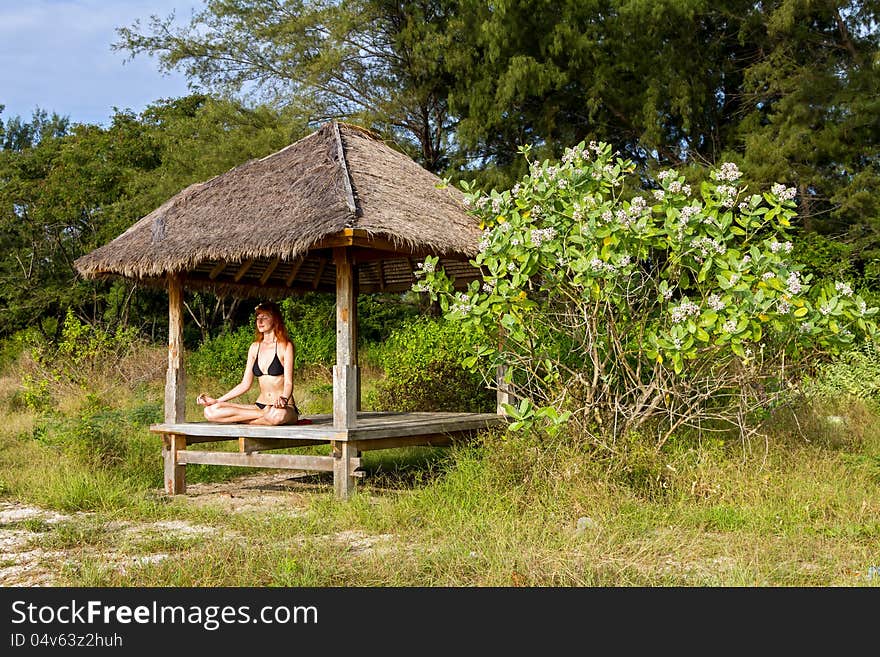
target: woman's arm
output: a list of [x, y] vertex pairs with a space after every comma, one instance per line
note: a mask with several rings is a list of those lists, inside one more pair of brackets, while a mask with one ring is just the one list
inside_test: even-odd
[[218, 402], [228, 401], [237, 397], [247, 392], [252, 386], [254, 377], [252, 369], [254, 361], [257, 356], [259, 345], [255, 341], [249, 349], [247, 361], [244, 370], [241, 382], [229, 391], [218, 398], [214, 399], [205, 395], [201, 395], [200, 399], [208, 406]]
[[284, 376], [284, 383], [282, 393], [276, 402], [276, 406], [281, 407], [285, 407], [292, 396], [293, 390], [293, 377], [295, 357], [295, 351], [292, 342], [288, 341], [284, 348], [283, 354]]

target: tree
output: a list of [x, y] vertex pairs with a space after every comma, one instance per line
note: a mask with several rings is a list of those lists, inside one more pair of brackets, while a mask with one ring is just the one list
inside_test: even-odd
[[749, 183], [765, 186], [782, 179], [797, 186], [800, 228], [851, 241], [855, 271], [880, 282], [880, 192], [880, 3], [875, 0], [780, 0], [758, 3], [747, 0], [578, 0], [540, 3], [509, 0], [487, 3], [471, 1], [461, 3], [461, 24], [474, 27], [461, 31], [470, 47], [459, 48], [459, 74], [449, 105], [459, 119], [456, 140], [480, 166], [495, 164], [499, 168], [478, 174], [486, 189], [508, 187], [524, 173], [523, 162], [513, 157], [519, 144], [532, 144], [539, 157], [560, 157], [564, 145], [592, 139], [607, 141], [640, 165], [645, 176], [664, 166], [693, 167], [691, 174], [701, 176], [702, 165], [727, 160], [739, 163]]
[[[0, 335], [34, 324], [56, 338], [70, 307], [92, 322], [146, 327], [150, 333], [165, 325], [166, 304], [160, 295], [126, 280], [87, 282], [77, 278], [72, 262], [85, 252], [108, 242], [189, 184], [213, 177], [247, 160], [268, 154], [304, 135], [306, 127], [266, 107], [246, 108], [237, 103], [216, 101], [202, 94], [153, 103], [139, 115], [117, 111], [109, 128], [87, 125], [66, 126], [40, 112], [29, 124], [15, 119], [6, 124], [5, 142], [13, 146], [0, 153]], [[187, 303], [204, 336], [228, 318], [236, 306], [233, 301], [205, 294], [189, 296]]]
[[163, 70], [182, 69], [190, 79], [218, 92], [245, 99], [258, 98], [279, 107], [293, 107], [309, 124], [333, 117], [355, 119], [414, 145], [414, 153], [427, 169], [440, 172], [445, 166], [451, 120], [447, 103], [449, 76], [443, 62], [452, 45], [446, 24], [454, 12], [455, 3], [432, 0], [402, 3], [389, 0], [357, 0], [349, 2], [294, 0], [207, 0], [205, 9], [193, 16], [188, 26], [176, 28], [173, 16], [151, 17], [146, 28], [139, 23], [118, 29], [120, 39], [113, 48], [129, 51], [132, 57], [144, 52], [157, 57]]

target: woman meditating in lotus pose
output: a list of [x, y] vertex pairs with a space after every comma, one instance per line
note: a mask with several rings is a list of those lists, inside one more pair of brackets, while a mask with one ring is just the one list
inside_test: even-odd
[[[298, 420], [299, 412], [292, 398], [293, 387], [294, 350], [277, 303], [265, 302], [256, 307], [256, 339], [249, 347], [247, 360], [241, 382], [231, 390], [215, 399], [203, 393], [199, 395], [197, 402], [204, 407], [205, 418], [211, 422], [234, 423], [246, 423], [258, 425], [281, 425], [294, 423]], [[254, 405], [228, 402], [251, 390], [255, 376], [259, 381], [260, 393]]]

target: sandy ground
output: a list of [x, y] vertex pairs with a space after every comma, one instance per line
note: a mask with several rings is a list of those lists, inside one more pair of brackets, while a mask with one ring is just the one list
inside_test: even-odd
[[[114, 533], [113, 543], [127, 546], [123, 553], [102, 551], [92, 546], [76, 546], [56, 550], [46, 545], [45, 537], [52, 534], [52, 525], [88, 526], [94, 514], [86, 513], [65, 514], [15, 502], [0, 502], [0, 586], [57, 586], [64, 568], [90, 561], [124, 572], [127, 568], [149, 562], [158, 562], [170, 556], [162, 553], [132, 554], [132, 547], [160, 536], [164, 539], [171, 537], [215, 536], [222, 531], [225, 537], [234, 538], [229, 530], [178, 520], [140, 523], [118, 520], [102, 527]], [[276, 473], [260, 473], [221, 483], [188, 485], [185, 503], [194, 506], [209, 506], [230, 513], [263, 513], [270, 511], [295, 516], [305, 512], [304, 492], [328, 485], [304, 474]], [[353, 552], [369, 551], [390, 541], [391, 535], [370, 536], [361, 532], [348, 531], [326, 536], [327, 540], [344, 544]]]

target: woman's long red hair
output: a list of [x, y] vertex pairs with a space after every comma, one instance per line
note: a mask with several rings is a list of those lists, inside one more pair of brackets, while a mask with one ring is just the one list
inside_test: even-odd
[[[263, 302], [256, 306], [255, 311], [258, 313], [262, 311], [270, 314], [273, 318], [274, 330], [277, 340], [284, 344], [290, 342], [290, 338], [283, 318], [279, 306], [273, 302]], [[263, 335], [257, 328], [256, 333], [255, 341], [260, 343], [263, 339]]]

